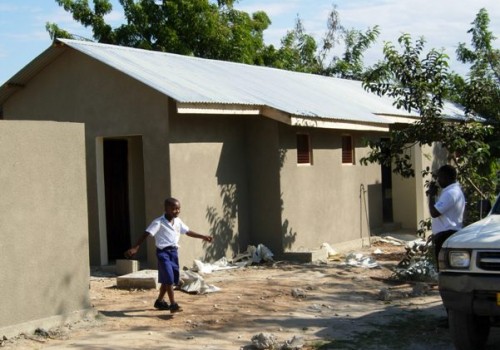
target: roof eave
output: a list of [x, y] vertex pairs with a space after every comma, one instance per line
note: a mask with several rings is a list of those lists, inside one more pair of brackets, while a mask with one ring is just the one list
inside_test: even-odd
[[289, 114], [271, 107], [267, 106], [232, 104], [204, 103], [182, 102], [177, 101], [177, 113], [182, 114], [215, 115], [239, 115], [243, 116], [254, 115], [260, 115], [283, 123], [288, 125], [304, 127], [321, 128], [331, 129], [348, 130], [371, 131], [388, 132], [390, 121], [386, 124], [380, 123], [375, 123], [352, 121], [339, 118], [313, 117], [294, 115]]
[[35, 58], [2, 85], [0, 87], [0, 105], [2, 105], [8, 98], [21, 89], [36, 75], [66, 50], [67, 48], [64, 44], [58, 41], [54, 41], [52, 45]]

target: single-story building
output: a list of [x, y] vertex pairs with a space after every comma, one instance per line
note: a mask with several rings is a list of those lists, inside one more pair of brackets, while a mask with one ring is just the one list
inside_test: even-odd
[[[388, 224], [414, 230], [425, 216], [423, 178], [401, 179], [377, 164], [361, 165], [359, 160], [370, 152], [363, 140], [385, 138], [393, 124], [413, 122], [418, 116], [396, 109], [389, 98], [382, 98], [365, 91], [359, 82], [269, 68], [82, 41], [58, 39], [45, 51], [0, 87], [0, 119], [65, 121], [85, 123], [85, 133], [90, 265], [103, 265], [123, 257], [123, 253], [142, 233], [149, 222], [163, 213], [163, 200], [170, 196], [178, 198], [182, 205], [181, 217], [194, 231], [214, 235], [215, 241], [205, 247], [200, 240], [181, 239], [181, 261], [190, 267], [193, 259], [212, 260], [246, 251], [247, 245], [264, 244], [278, 257], [317, 250], [324, 242], [333, 246], [362, 245], [372, 233]], [[432, 164], [433, 149], [412, 148], [412, 154], [417, 170]], [[154, 245], [151, 240], [138, 256], [155, 266]]]

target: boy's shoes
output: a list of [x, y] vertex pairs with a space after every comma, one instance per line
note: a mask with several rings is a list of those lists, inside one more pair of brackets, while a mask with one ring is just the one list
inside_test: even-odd
[[156, 309], [163, 310], [168, 310], [171, 308], [165, 300], [156, 300], [154, 304], [154, 306]]
[[173, 303], [170, 307], [170, 312], [173, 313], [179, 312], [183, 311], [181, 307], [177, 303]]

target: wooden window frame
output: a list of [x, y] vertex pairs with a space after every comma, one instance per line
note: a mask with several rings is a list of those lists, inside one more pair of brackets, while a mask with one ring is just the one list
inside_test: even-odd
[[310, 139], [310, 135], [306, 133], [296, 133], [297, 156], [297, 165], [312, 165], [313, 163], [312, 155], [312, 151]]
[[342, 135], [341, 138], [342, 150], [341, 154], [342, 162], [343, 165], [351, 165], [355, 164], [354, 144], [352, 135]]

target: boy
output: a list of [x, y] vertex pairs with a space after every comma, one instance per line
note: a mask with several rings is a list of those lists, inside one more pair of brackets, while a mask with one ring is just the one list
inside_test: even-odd
[[[167, 198], [164, 203], [165, 214], [154, 220], [138, 240], [135, 245], [125, 252], [125, 258], [131, 258], [136, 254], [140, 246], [149, 235], [153, 236], [155, 240], [158, 263], [158, 279], [161, 284], [158, 297], [154, 304], [154, 307], [161, 310], [170, 310], [171, 313], [182, 311], [181, 307], [175, 302], [174, 293], [174, 286], [178, 284], [179, 278], [178, 243], [181, 234], [185, 234], [188, 236], [201, 239], [207, 242], [212, 242], [213, 238], [210, 236], [202, 235], [190, 230], [182, 221], [178, 216], [180, 212], [180, 202], [174, 198]], [[170, 306], [164, 299], [165, 294], [167, 294], [170, 302]]]

